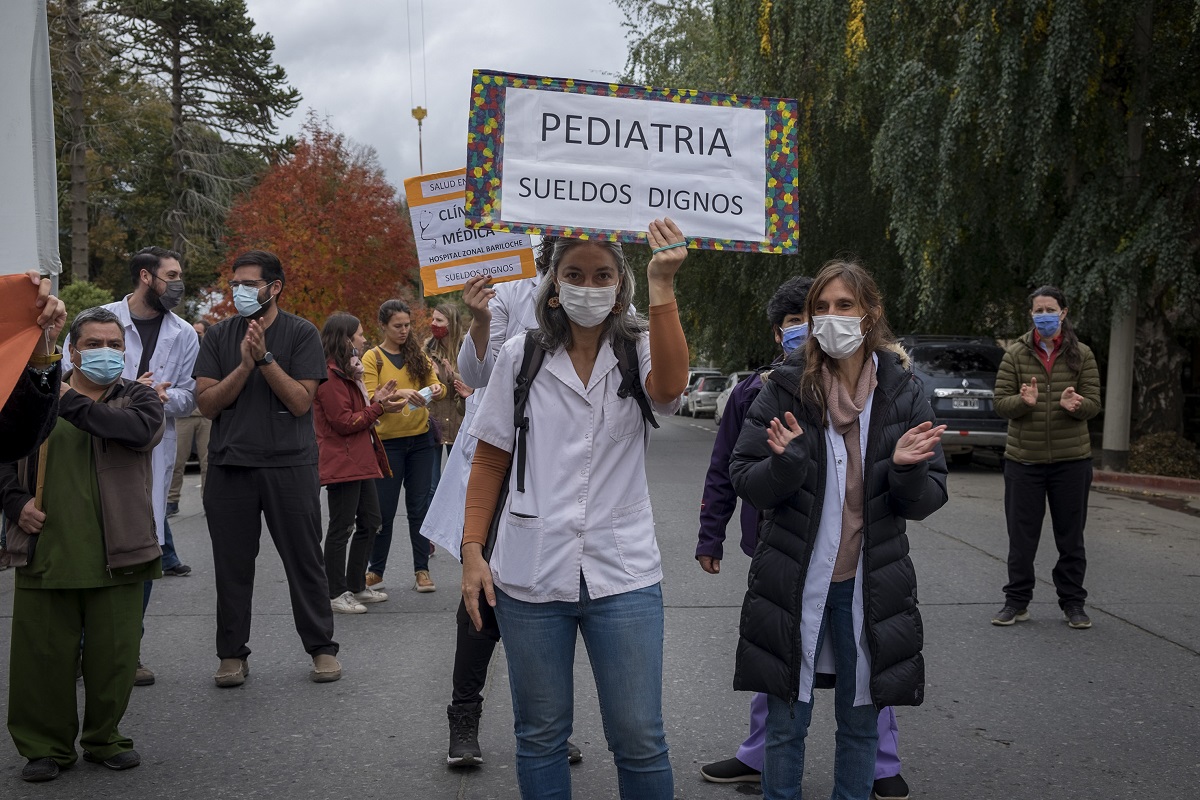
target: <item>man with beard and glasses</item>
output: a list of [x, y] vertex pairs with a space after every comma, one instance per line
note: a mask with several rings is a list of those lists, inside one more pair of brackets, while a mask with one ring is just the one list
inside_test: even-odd
[[[133, 291], [122, 300], [102, 306], [116, 315], [124, 331], [125, 344], [123, 378], [137, 381], [155, 390], [163, 406], [165, 425], [162, 438], [153, 451], [153, 506], [155, 526], [162, 551], [163, 575], [184, 576], [192, 571], [177, 555], [166, 514], [166, 498], [174, 467], [176, 447], [176, 419], [188, 416], [195, 407], [195, 383], [191, 375], [200, 345], [193, 327], [173, 311], [182, 300], [185, 289], [180, 253], [152, 245], [139, 251], [129, 260]], [[139, 661], [135, 686], [145, 686], [155, 683], [155, 674]], [[148, 580], [144, 586], [143, 612], [148, 604], [153, 583]]]
[[317, 386], [327, 378], [326, 361], [318, 329], [309, 322], [277, 308], [286, 277], [278, 257], [266, 251], [249, 251], [235, 258], [230, 283], [237, 315], [213, 325], [205, 335], [195, 369], [200, 412], [213, 421], [209, 447], [209, 471], [202, 495], [212, 543], [217, 594], [217, 654], [221, 661], [214, 678], [219, 687], [241, 686], [247, 676], [254, 576], [263, 516], [281, 560], [289, 585], [295, 626], [313, 665], [310, 677], [314, 682], [337, 681], [341, 674], [323, 558], [318, 451], [312, 408]]

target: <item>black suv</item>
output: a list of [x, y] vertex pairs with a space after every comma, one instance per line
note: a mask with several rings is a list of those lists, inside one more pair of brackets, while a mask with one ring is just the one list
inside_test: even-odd
[[943, 450], [949, 459], [956, 464], [969, 463], [975, 449], [1002, 451], [1005, 445], [1008, 422], [996, 414], [993, 407], [994, 385], [1004, 351], [993, 339], [982, 337], [911, 335], [902, 337], [901, 341], [911, 358], [914, 372], [924, 385], [926, 396], [939, 423], [948, 426], [942, 437]]

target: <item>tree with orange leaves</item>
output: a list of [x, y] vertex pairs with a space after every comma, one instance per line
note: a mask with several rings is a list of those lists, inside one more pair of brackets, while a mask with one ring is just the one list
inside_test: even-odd
[[[414, 286], [419, 270], [410, 222], [394, 188], [386, 181], [373, 150], [349, 146], [344, 136], [310, 112], [296, 146], [288, 158], [270, 168], [259, 183], [233, 206], [228, 219], [230, 264], [238, 253], [251, 249], [266, 249], [279, 256], [287, 276], [282, 306], [320, 327], [333, 311], [346, 311], [359, 318], [369, 339], [376, 330], [376, 312], [382, 301], [400, 296], [414, 306], [414, 325], [425, 316], [423, 308], [416, 308]], [[214, 312], [233, 311], [228, 297]]]

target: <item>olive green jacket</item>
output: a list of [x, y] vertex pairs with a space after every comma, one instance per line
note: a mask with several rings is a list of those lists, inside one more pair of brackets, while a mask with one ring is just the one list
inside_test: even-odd
[[[1101, 411], [1099, 372], [1094, 355], [1087, 345], [1078, 344], [1082, 362], [1077, 373], [1070, 370], [1063, 354], [1059, 354], [1049, 375], [1034, 350], [1035, 344], [1031, 330], [1007, 348], [996, 378], [994, 408], [999, 415], [1009, 420], [1005, 453], [1006, 458], [1020, 463], [1040, 464], [1091, 458], [1091, 448], [1087, 422]], [[1070, 385], [1084, 400], [1077, 411], [1069, 412], [1058, 403], [1063, 392]], [[1037, 378], [1038, 401], [1030, 407], [1020, 396], [1020, 386]]]

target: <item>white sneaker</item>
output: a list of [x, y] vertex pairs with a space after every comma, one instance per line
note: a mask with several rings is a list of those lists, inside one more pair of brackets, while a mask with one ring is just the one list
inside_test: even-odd
[[338, 597], [331, 600], [331, 607], [333, 612], [345, 614], [357, 614], [366, 613], [367, 608], [356, 600], [353, 594], [348, 591]]
[[361, 604], [367, 604], [380, 603], [388, 600], [387, 593], [368, 587], [361, 592], [353, 593], [354, 600]]

